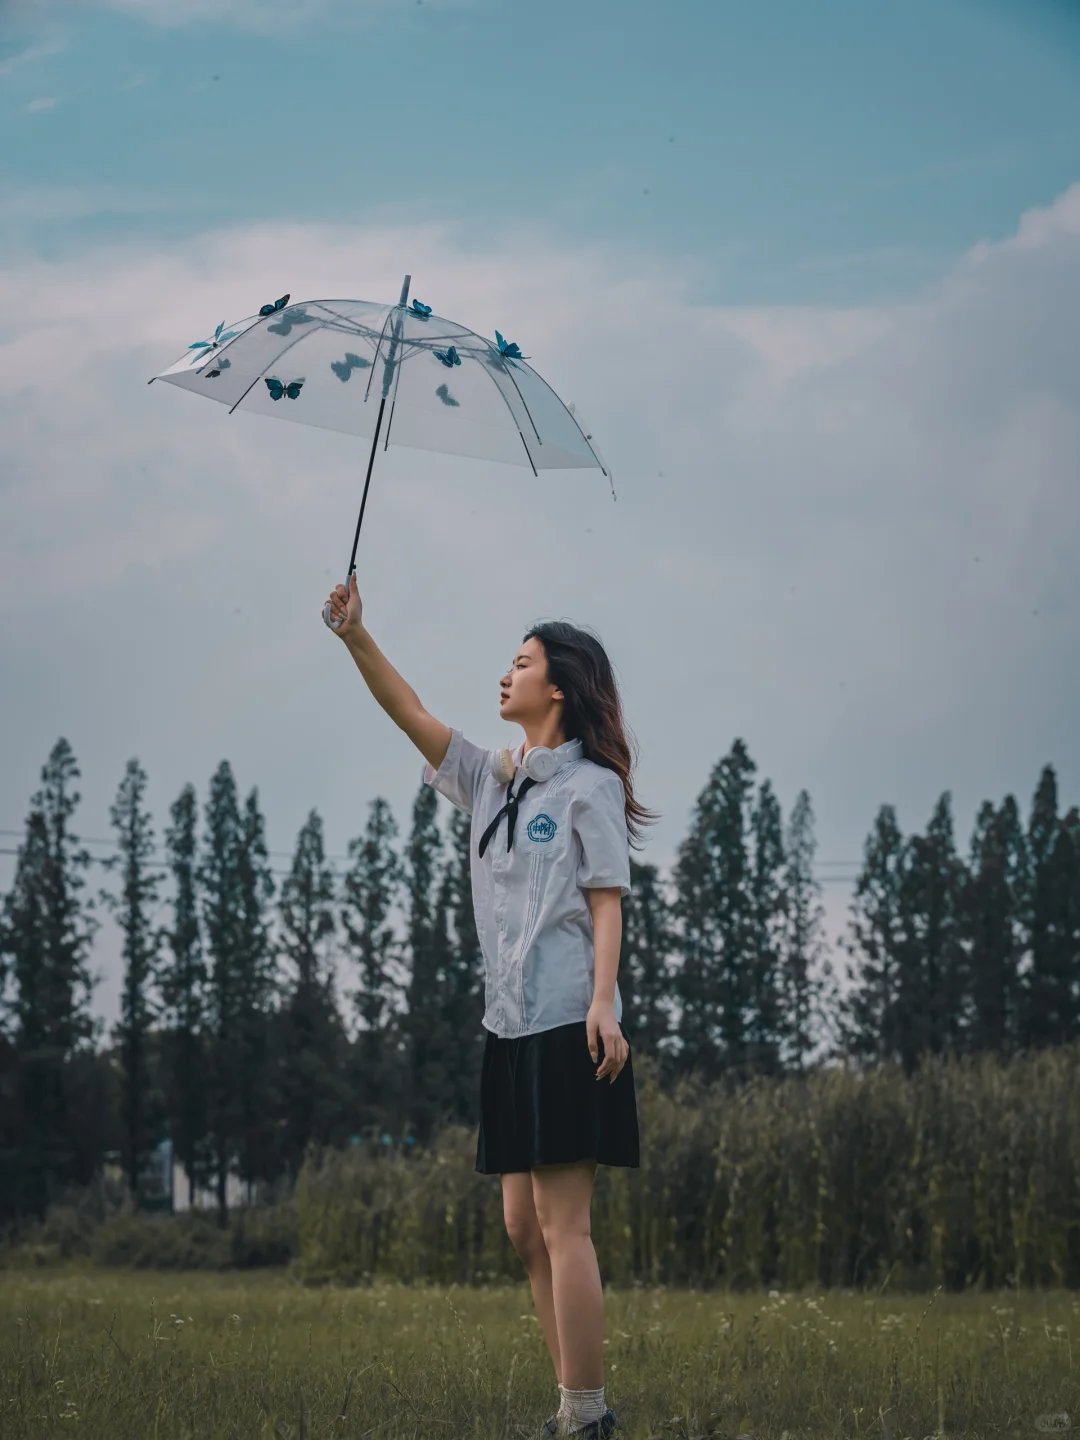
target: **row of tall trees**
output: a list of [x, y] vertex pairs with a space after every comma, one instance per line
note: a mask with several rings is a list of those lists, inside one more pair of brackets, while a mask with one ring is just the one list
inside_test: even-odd
[[881, 805], [866, 842], [837, 958], [824, 941], [820, 885], [814, 875], [814, 817], [809, 795], [800, 792], [786, 825], [768, 779], [755, 786], [756, 766], [739, 739], [713, 770], [695, 805], [690, 831], [666, 880], [651, 866], [635, 867], [635, 895], [628, 901], [623, 973], [641, 1043], [666, 1057], [673, 1071], [768, 1073], [804, 1068], [811, 1059], [841, 1055], [856, 1063], [897, 1060], [910, 1075], [923, 1054], [1015, 1053], [1080, 1038], [1080, 809], [1060, 813], [1055, 771], [1047, 765], [1040, 775], [1026, 826], [1014, 796], [980, 805], [966, 859], [957, 851], [950, 792], [940, 796], [924, 834], [903, 835], [894, 805]]
[[[91, 856], [72, 831], [79, 773], [71, 747], [60, 739], [48, 759], [30, 809], [0, 921], [0, 1214], [40, 1212], [58, 1187], [90, 1179], [108, 1150], [118, 1151], [136, 1196], [149, 1147], [168, 1134], [192, 1186], [211, 1187], [225, 1215], [230, 1174], [252, 1185], [296, 1174], [309, 1143], [379, 1143], [384, 1136], [425, 1141], [443, 1120], [476, 1121], [483, 979], [469, 880], [468, 819], [421, 786], [403, 837], [386, 800], [375, 798], [342, 868], [330, 864], [318, 813], [310, 812], [284, 874], [273, 874], [257, 789], [242, 797], [228, 761], [212, 775], [202, 806], [191, 784], [175, 798], [160, 846], [146, 802], [147, 776], [130, 760], [110, 811], [116, 849], [104, 863]], [[707, 777], [670, 874], [633, 862], [633, 894], [625, 902], [620, 986], [632, 1042], [671, 1075], [782, 1073], [843, 1056], [853, 1065], [898, 1059], [910, 1073], [923, 1053], [1015, 1052], [1080, 1037], [1080, 813], [1060, 814], [1053, 769], [1043, 769], [1026, 826], [1014, 798], [980, 807], [966, 860], [956, 852], [949, 794], [941, 796], [924, 835], [903, 836], [893, 806], [881, 806], [865, 845], [839, 964], [826, 942], [810, 797], [802, 791], [786, 820], [770, 783], [738, 739]], [[101, 908], [112, 913], [122, 942], [123, 976], [119, 1019], [109, 1036], [93, 1020], [91, 959]], [[103, 885], [91, 885], [91, 866], [101, 862]]]

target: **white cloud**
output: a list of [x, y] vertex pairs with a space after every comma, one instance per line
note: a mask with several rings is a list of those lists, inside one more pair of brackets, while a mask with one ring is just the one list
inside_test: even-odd
[[55, 108], [58, 102], [57, 97], [39, 97], [30, 101], [23, 107], [24, 113], [33, 114], [49, 110]]
[[0, 273], [0, 661], [6, 692], [0, 824], [18, 823], [48, 744], [66, 732], [84, 765], [84, 829], [98, 834], [126, 757], [139, 753], [150, 772], [159, 819], [186, 778], [202, 785], [222, 754], [232, 757], [242, 785], [260, 784], [275, 849], [287, 848], [312, 804], [324, 813], [333, 850], [361, 827], [366, 800], [382, 791], [403, 817], [419, 778], [420, 760], [377, 709], [317, 613], [349, 550], [366, 453], [362, 441], [226, 413], [147, 379], [211, 326], [280, 293], [394, 298], [407, 268], [417, 296], [481, 331], [513, 333], [563, 397], [580, 401], [616, 474], [617, 505], [599, 476], [545, 476], [394, 449], [378, 458], [359, 556], [372, 632], [436, 713], [489, 744], [501, 739], [494, 684], [528, 621], [548, 613], [595, 623], [618, 665], [642, 749], [641, 794], [666, 812], [651, 854], [667, 863], [710, 765], [741, 734], [788, 808], [804, 784], [817, 807], [822, 859], [856, 859], [878, 804], [895, 801], [907, 830], [923, 826], [941, 789], [953, 789], [962, 845], [979, 801], [1012, 790], [1025, 806], [1043, 762], [1056, 763], [1065, 800], [1080, 800], [1080, 694], [1075, 671], [1080, 533], [1080, 186], [1050, 206], [1024, 216], [1011, 240], [977, 247], [916, 301], [882, 308], [724, 309], [697, 305], [667, 274], [605, 247], [562, 252], [535, 233], [505, 235], [480, 254], [443, 226], [260, 226], [214, 233], [165, 251], [116, 246], [62, 262], [24, 261]]
[[108, 214], [143, 214], [168, 211], [177, 203], [165, 195], [149, 195], [145, 192], [131, 192], [95, 187], [33, 185], [0, 193], [0, 226], [7, 230], [9, 237], [9, 254], [15, 243], [12, 237], [20, 236], [26, 228], [61, 220], [72, 220]]
[[473, 8], [480, 0], [90, 0], [100, 7], [124, 12], [139, 20], [172, 28], [203, 24], [224, 25], [273, 35], [305, 25], [325, 15], [333, 15], [336, 20], [359, 23], [398, 13], [413, 14], [418, 6], [430, 9]]
[[68, 42], [65, 34], [53, 33], [1, 59], [0, 60], [0, 78], [6, 78], [21, 70], [34, 65], [66, 50]]

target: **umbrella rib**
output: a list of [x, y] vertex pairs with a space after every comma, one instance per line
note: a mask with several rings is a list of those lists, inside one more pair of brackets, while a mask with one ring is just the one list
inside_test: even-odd
[[599, 456], [578, 421], [576, 414], [567, 405], [567, 413], [571, 415], [575, 425], [596, 461], [598, 467], [605, 478], [609, 478], [609, 483], [611, 477], [601, 461]]
[[496, 388], [497, 392], [503, 400], [515, 424], [529, 460], [530, 466], [532, 467], [534, 475], [538, 478], [538, 472], [530, 452], [523, 433], [507, 397], [502, 390], [501, 386], [492, 377], [492, 382]]
[[[265, 367], [255, 378], [228, 412], [230, 417], [255, 386], [266, 374]], [[312, 332], [307, 332], [299, 335], [279, 352], [273, 359], [271, 363], [276, 366], [281, 357]]]
[[538, 478], [538, 472], [527, 445], [524, 435], [519, 428], [518, 432], [524, 447], [535, 478]]
[[364, 403], [366, 403], [370, 396], [371, 381], [374, 375], [383, 341], [386, 334], [386, 330], [391, 318], [392, 309], [387, 314], [374, 351], [365, 389]]
[[[491, 376], [492, 382], [511, 415], [520, 436], [534, 474], [538, 479], [538, 471], [530, 452], [526, 441], [509, 400], [496, 380]], [[535, 424], [532, 420], [531, 415], [518, 387], [515, 385], [515, 390], [519, 396], [535, 432], [536, 429]], [[537, 435], [538, 443], [542, 443]]]
[[543, 443], [526, 401], [514, 377], [511, 373], [508, 364], [507, 369], [507, 373], [517, 393], [536, 436], [539, 445]]

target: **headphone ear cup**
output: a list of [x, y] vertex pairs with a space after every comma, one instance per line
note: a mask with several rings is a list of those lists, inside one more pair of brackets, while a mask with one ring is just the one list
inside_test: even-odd
[[525, 758], [524, 767], [526, 774], [539, 783], [551, 779], [559, 767], [560, 760], [551, 749], [544, 747], [534, 747]]
[[491, 773], [496, 780], [502, 784], [508, 784], [513, 780], [515, 773], [515, 768], [510, 750], [504, 748], [492, 751], [490, 765]]

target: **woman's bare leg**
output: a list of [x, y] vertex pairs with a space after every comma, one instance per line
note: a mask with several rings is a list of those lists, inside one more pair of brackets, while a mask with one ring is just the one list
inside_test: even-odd
[[531, 1172], [533, 1202], [549, 1260], [553, 1302], [562, 1367], [560, 1382], [568, 1389], [599, 1389], [603, 1384], [603, 1297], [598, 1265], [591, 1238], [591, 1202], [596, 1162], [588, 1161], [573, 1164], [539, 1166]]
[[501, 1176], [503, 1196], [504, 1219], [510, 1240], [528, 1272], [536, 1311], [553, 1364], [557, 1383], [562, 1381], [560, 1349], [553, 1296], [551, 1264], [534, 1204], [532, 1178], [529, 1172], [505, 1174]]

